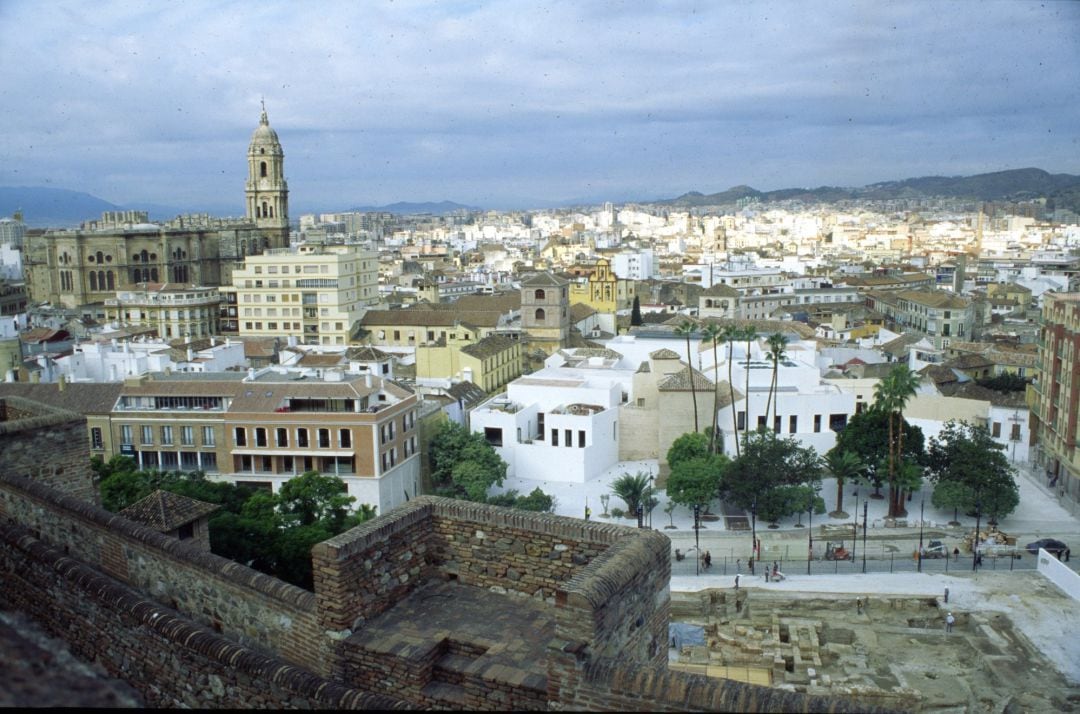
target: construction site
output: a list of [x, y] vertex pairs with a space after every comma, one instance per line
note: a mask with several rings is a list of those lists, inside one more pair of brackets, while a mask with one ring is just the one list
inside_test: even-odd
[[[878, 576], [873, 588], [868, 580], [822, 579], [802, 583], [799, 590], [787, 587], [711, 588], [694, 592], [672, 592], [671, 668], [807, 693], [849, 696], [869, 706], [920, 712], [1080, 712], [1080, 691], [1074, 671], [1080, 658], [1074, 600], [1041, 576], [1001, 573], [939, 580], [927, 587], [897, 587]], [[952, 586], [952, 596], [946, 604], [944, 588]], [[919, 594], [919, 590], [937, 590], [937, 594]]]

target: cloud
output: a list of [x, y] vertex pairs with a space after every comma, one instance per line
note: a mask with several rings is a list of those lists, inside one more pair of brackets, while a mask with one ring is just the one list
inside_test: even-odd
[[10, 0], [0, 6], [0, 22], [8, 29], [0, 62], [0, 184], [53, 182], [124, 203], [215, 200], [234, 193], [240, 206], [246, 146], [264, 96], [272, 123], [283, 140], [294, 207], [447, 198], [486, 205], [519, 199], [552, 200], [592, 193], [667, 195], [691, 189], [710, 191], [745, 182], [763, 189], [827, 183], [854, 184], [924, 173], [959, 173], [1029, 165], [1075, 173], [1080, 118], [1080, 4], [1010, 2], [926, 4], [922, 3], [504, 2], [252, 3], [44, 3]]

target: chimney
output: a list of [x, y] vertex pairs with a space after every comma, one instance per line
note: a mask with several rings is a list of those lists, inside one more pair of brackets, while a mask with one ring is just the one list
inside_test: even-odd
[[66, 382], [65, 376], [62, 374], [58, 376], [57, 383], [58, 387], [58, 391], [62, 392], [65, 390]]
[[255, 378], [255, 370], [253, 367], [249, 367], [248, 370], [248, 375], [245, 381], [253, 381]]
[[189, 362], [193, 361], [194, 357], [193, 351], [191, 347], [189, 346], [186, 351], [186, 360]]
[[369, 371], [369, 373], [365, 374], [365, 387], [367, 388], [371, 388], [372, 386], [372, 376]]

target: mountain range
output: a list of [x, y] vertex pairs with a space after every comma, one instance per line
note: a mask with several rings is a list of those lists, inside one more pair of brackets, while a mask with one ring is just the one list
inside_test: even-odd
[[[939, 197], [964, 198], [983, 201], [1022, 201], [1040, 198], [1047, 198], [1047, 208], [1065, 208], [1080, 213], [1080, 176], [1068, 174], [1051, 174], [1036, 167], [965, 176], [934, 176], [882, 182], [856, 188], [825, 186], [814, 188], [790, 188], [763, 192], [743, 184], [722, 192], [707, 194], [693, 191], [672, 199], [637, 202], [677, 207], [732, 206], [745, 199], [773, 202], [789, 200], [817, 203], [857, 199], [868, 200], [913, 199]], [[21, 209], [28, 227], [72, 227], [83, 221], [100, 217], [102, 212], [131, 208], [148, 211], [152, 221], [172, 217], [193, 210], [161, 205], [120, 206], [83, 192], [47, 187], [0, 187], [0, 216], [10, 216]], [[479, 210], [451, 201], [435, 202], [401, 202], [383, 206], [355, 207], [353, 211], [380, 211], [398, 214], [430, 214], [441, 215], [458, 210]]]
[[656, 201], [657, 204], [684, 207], [729, 205], [749, 198], [765, 202], [800, 200], [810, 203], [858, 199], [867, 200], [913, 199], [937, 197], [964, 198], [985, 201], [1023, 201], [1044, 197], [1053, 204], [1047, 207], [1067, 208], [1080, 212], [1080, 176], [1068, 174], [1051, 174], [1038, 168], [1026, 168], [966, 176], [933, 176], [877, 183], [858, 188], [826, 186], [815, 188], [790, 188], [764, 192], [740, 184], [725, 191], [706, 195], [699, 192], [689, 192], [673, 199]]

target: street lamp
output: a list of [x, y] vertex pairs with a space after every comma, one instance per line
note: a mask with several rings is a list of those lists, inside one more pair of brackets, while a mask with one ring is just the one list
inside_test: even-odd
[[852, 540], [851, 559], [853, 563], [855, 562], [858, 528], [858, 505], [860, 492], [857, 487], [855, 493], [856, 501], [854, 511], [853, 521]]
[[756, 497], [755, 495], [752, 505], [752, 554], [749, 562], [751, 573], [751, 575], [755, 574], [755, 563], [757, 552], [756, 546], [757, 542], [756, 537]]
[[699, 523], [700, 513], [700, 505], [695, 503], [693, 508], [694, 518], [695, 542], [695, 574], [700, 575], [700, 552], [699, 531], [700, 527]]
[[646, 502], [649, 507], [648, 510], [648, 517], [647, 524], [649, 529], [652, 529], [652, 512], [657, 504], [654, 494], [655, 494], [653, 484], [655, 477], [650, 474], [649, 479], [649, 485], [647, 501]]
[[866, 552], [867, 524], [868, 518], [867, 514], [868, 508], [868, 499], [864, 501], [863, 539], [862, 564], [862, 572], [866, 573]]
[[974, 536], [973, 555], [973, 571], [977, 571], [979, 563], [979, 542], [981, 519], [981, 499], [977, 499], [976, 504], [976, 527]]
[[923, 495], [920, 506], [920, 523], [919, 546], [917, 558], [917, 568], [918, 572], [922, 573], [923, 546], [924, 516], [925, 495], [924, 497]]
[[811, 575], [811, 561], [813, 556], [812, 519], [816, 492], [811, 491], [810, 505], [808, 511], [809, 518], [808, 525], [808, 547], [807, 570], [807, 574]]

